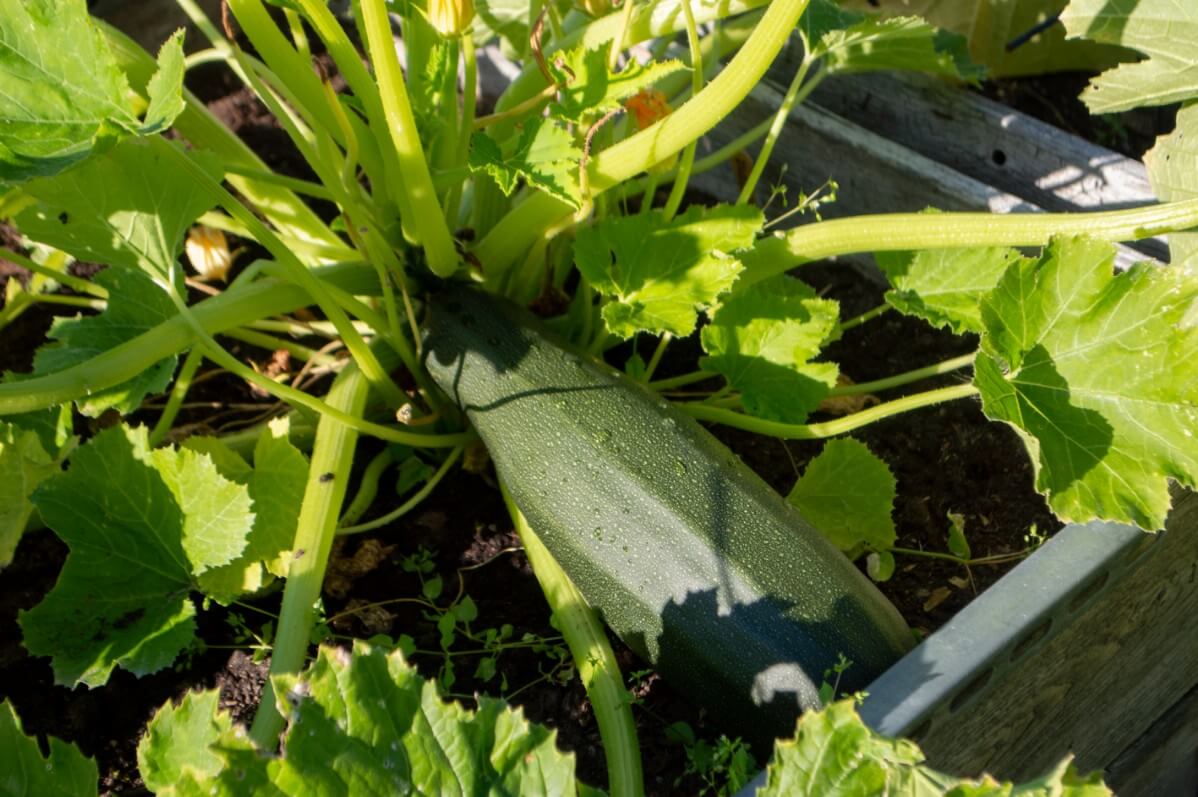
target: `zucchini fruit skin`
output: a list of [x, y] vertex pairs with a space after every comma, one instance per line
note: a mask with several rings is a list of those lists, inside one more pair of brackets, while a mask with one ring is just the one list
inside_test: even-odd
[[424, 338], [424, 361], [435, 382], [463, 409], [488, 448], [499, 475], [526, 518], [571, 579], [608, 625], [670, 683], [757, 741], [792, 735], [799, 711], [819, 705], [818, 687], [841, 653], [853, 663], [839, 680], [842, 691], [861, 690], [912, 646], [913, 636], [896, 610], [866, 577], [777, 493], [706, 430], [641, 385], [569, 346], [530, 314], [503, 299], [458, 285], [430, 298]]

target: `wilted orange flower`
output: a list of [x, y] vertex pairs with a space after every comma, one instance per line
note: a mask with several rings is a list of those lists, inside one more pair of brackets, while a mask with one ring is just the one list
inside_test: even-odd
[[666, 96], [663, 92], [649, 88], [641, 91], [624, 101], [625, 108], [634, 114], [638, 130], [642, 130], [652, 125], [672, 112]]

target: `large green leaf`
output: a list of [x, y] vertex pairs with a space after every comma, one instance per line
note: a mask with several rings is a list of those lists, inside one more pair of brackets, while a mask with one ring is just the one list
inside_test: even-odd
[[1146, 57], [1136, 63], [1122, 64], [1093, 79], [1081, 97], [1093, 113], [1105, 113], [1185, 101], [1198, 96], [1198, 59], [1193, 44], [1198, 40], [1198, 17], [1192, 4], [1184, 0], [1072, 0], [1060, 18], [1070, 36], [1131, 48]]
[[[23, 189], [40, 202], [17, 216], [18, 228], [33, 239], [62, 250], [82, 260], [142, 270], [163, 286], [169, 283], [187, 230], [196, 218], [215, 204], [216, 197], [198, 186], [170, 150], [174, 143], [151, 138], [125, 140], [108, 152], [53, 177], [31, 181]], [[215, 158], [193, 152], [190, 157], [218, 180], [222, 171]]]
[[985, 330], [974, 376], [987, 416], [1010, 423], [1021, 435], [1035, 464], [1037, 490], [1045, 494], [1053, 511], [1064, 520], [1082, 522], [1097, 518], [1135, 523], [1146, 529], [1162, 528], [1170, 503], [1167, 481], [1172, 479], [1194, 487], [1198, 477], [1198, 331], [1192, 311], [1198, 298], [1198, 277], [1177, 269], [1141, 264], [1122, 274], [1113, 275], [1114, 247], [1106, 242], [1077, 238], [1054, 240], [1039, 259], [1016, 262], [981, 306]]
[[837, 383], [838, 367], [832, 362], [812, 362], [836, 329], [839, 318], [838, 302], [817, 298], [815, 291], [799, 280], [781, 275], [736, 292], [723, 301], [701, 334], [703, 348], [709, 354], [699, 362], [702, 368], [724, 375], [730, 384], [741, 392], [744, 409], [755, 416], [800, 424]]
[[183, 53], [181, 35], [173, 36], [159, 54], [159, 70], [149, 84], [149, 107], [144, 122], [139, 122], [131, 106], [129, 87], [108, 47], [105, 35], [92, 24], [85, 0], [0, 0], [0, 181], [17, 182], [34, 177], [52, 175], [76, 163], [116, 139], [129, 135], [161, 132], [182, 110]]
[[102, 138], [133, 133], [138, 123], [127, 102], [128, 86], [101, 34], [90, 21], [85, 0], [0, 0], [0, 180], [19, 181], [34, 176], [53, 174], [86, 157]]
[[38, 485], [58, 471], [59, 463], [45, 448], [37, 432], [6, 422], [0, 422], [0, 570], [11, 563], [16, 548], [34, 508], [29, 499]]
[[37, 740], [25, 735], [13, 705], [6, 700], [0, 703], [0, 797], [94, 797], [98, 792], [98, 768], [93, 760], [84, 756], [76, 746], [52, 737], [48, 740], [49, 756], [43, 756]]
[[971, 59], [986, 66], [991, 75], [1000, 76], [1028, 75], [1084, 69], [1097, 70], [1126, 59], [1130, 54], [1121, 48], [1085, 41], [1066, 40], [1065, 30], [1059, 25], [1051, 25], [1018, 46], [1009, 47], [1066, 5], [1067, 0], [847, 0], [846, 5], [859, 11], [881, 13], [886, 16], [919, 16], [936, 26], [966, 36]]
[[578, 233], [574, 250], [577, 267], [596, 289], [617, 299], [604, 307], [603, 315], [612, 333], [628, 338], [641, 330], [689, 335], [695, 327], [698, 311], [713, 305], [720, 294], [729, 289], [743, 267], [732, 253], [751, 245], [764, 220], [760, 211], [750, 206], [719, 206], [708, 209], [696, 207], [666, 223], [657, 211], [629, 216], [610, 216]]
[[[99, 354], [136, 337], [175, 315], [176, 311], [168, 296], [146, 276], [139, 272], [120, 269], [108, 269], [96, 275], [94, 280], [109, 291], [107, 310], [99, 315], [57, 319], [47, 335], [53, 342], [43, 345], [35, 354], [33, 374], [43, 375], [60, 371], [88, 360]], [[103, 390], [93, 391], [77, 400], [76, 405], [83, 414], [96, 417], [112, 407], [126, 415], [136, 410], [146, 395], [164, 390], [169, 383], [177, 358], [172, 356], [156, 363], [128, 381]]]
[[20, 615], [26, 648], [34, 655], [51, 656], [57, 683], [102, 685], [117, 665], [141, 676], [167, 666], [194, 637], [194, 607], [187, 596], [196, 575], [231, 561], [244, 549], [253, 518], [246, 489], [221, 477], [209, 458], [188, 450], [149, 449], [146, 429], [120, 426], [103, 431], [72, 455], [69, 469], [44, 482], [32, 499], [43, 519], [71, 548], [57, 585], [37, 607]]
[[923, 764], [924, 757], [918, 746], [909, 741], [888, 739], [877, 734], [861, 721], [850, 699], [834, 703], [819, 711], [807, 712], [799, 719], [794, 740], [778, 742], [767, 770], [767, 784], [756, 792], [759, 797], [786, 797], [790, 795], [818, 795], [822, 797], [877, 797], [881, 795], [903, 795], [910, 797], [1101, 797], [1112, 794], [1101, 782], [1101, 772], [1081, 777], [1067, 758], [1043, 778], [1020, 785], [999, 782], [988, 776], [977, 779], [963, 779], [937, 772]]
[[874, 257], [893, 287], [885, 296], [887, 303], [903, 313], [922, 318], [935, 326], [946, 327], [959, 334], [983, 331], [979, 300], [993, 289], [1009, 266], [1021, 257], [1016, 250], [1004, 248], [926, 249], [915, 252], [878, 252]]
[[323, 647], [311, 667], [301, 675], [274, 676], [275, 692], [289, 721], [281, 758], [258, 757], [223, 712], [218, 711], [214, 691], [189, 698], [179, 707], [166, 706], [157, 714], [139, 748], [139, 761], [148, 785], [161, 783], [167, 788], [159, 794], [230, 797], [246, 795], [337, 794], [404, 795], [569, 795], [578, 793], [573, 756], [556, 749], [554, 732], [526, 720], [499, 700], [481, 697], [477, 712], [439, 698], [434, 683], [423, 679], [397, 651], [389, 654], [357, 642], [353, 652]]
[[812, 460], [788, 496], [788, 501], [797, 507], [808, 521], [843, 551], [856, 553], [865, 548], [875, 551], [886, 551], [894, 546], [896, 535], [892, 514], [896, 491], [896, 481], [888, 466], [861, 442], [848, 438], [828, 442], [818, 456]]

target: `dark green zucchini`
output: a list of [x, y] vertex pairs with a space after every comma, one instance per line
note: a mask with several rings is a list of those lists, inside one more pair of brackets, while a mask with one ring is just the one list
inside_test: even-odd
[[841, 690], [860, 690], [911, 646], [912, 635], [895, 609], [858, 570], [761, 479], [697, 423], [613, 369], [575, 351], [519, 307], [471, 288], [450, 288], [431, 299], [424, 346], [427, 367], [436, 382], [466, 411], [518, 506], [559, 563], [611, 628], [670, 682], [756, 739], [792, 734], [798, 710], [816, 705], [822, 677], [842, 653], [854, 663], [840, 680]]

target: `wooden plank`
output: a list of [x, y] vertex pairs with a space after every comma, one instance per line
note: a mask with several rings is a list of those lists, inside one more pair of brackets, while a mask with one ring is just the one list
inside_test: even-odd
[[[823, 82], [809, 98], [814, 104], [977, 180], [1023, 198], [1048, 211], [1109, 210], [1146, 205], [1157, 202], [1143, 163], [1073, 135], [973, 92], [964, 91], [930, 76], [914, 73], [871, 73], [836, 77]], [[798, 54], [789, 51], [772, 66], [768, 79], [780, 90], [790, 81]], [[1167, 247], [1163, 236], [1129, 244], [1154, 258], [1167, 261]]]
[[1176, 704], [1107, 768], [1106, 782], [1122, 797], [1164, 797], [1171, 795], [1190, 797], [1198, 793], [1198, 688], [1194, 688]]
[[[1039, 776], [1067, 753], [1073, 752], [1082, 771], [1103, 768], [1120, 756], [1183, 696], [1198, 685], [1198, 564], [1192, 532], [1198, 521], [1198, 495], [1186, 493], [1177, 498], [1167, 531], [1149, 545], [1129, 547], [1123, 558], [1137, 557], [1120, 572], [1116, 562], [1101, 580], [1100, 590], [1060, 601], [1043, 636], [1023, 645], [993, 651], [984, 667], [973, 661], [972, 680], [946, 676], [971, 646], [986, 643], [978, 634], [980, 615], [1018, 611], [1018, 595], [1007, 594], [987, 607], [989, 591], [873, 684], [863, 710], [875, 727], [887, 734], [916, 736], [933, 766], [954, 773], [975, 774], [984, 770], [1003, 778], [1019, 780]], [[940, 693], [932, 702], [919, 692], [941, 681]], [[913, 678], [925, 685], [912, 691], [904, 684]], [[1062, 562], [1061, 579], [1068, 579], [1070, 562]], [[991, 590], [1017, 577], [1018, 567]], [[1040, 634], [1038, 626], [1025, 627], [1027, 634]]]

